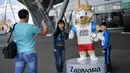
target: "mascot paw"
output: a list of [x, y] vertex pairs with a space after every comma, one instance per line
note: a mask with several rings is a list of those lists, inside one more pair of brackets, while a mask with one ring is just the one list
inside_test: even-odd
[[93, 60], [98, 60], [98, 58], [93, 56], [91, 56], [90, 59]]
[[78, 62], [85, 61], [87, 60], [87, 57], [82, 57], [84, 58], [78, 58]]

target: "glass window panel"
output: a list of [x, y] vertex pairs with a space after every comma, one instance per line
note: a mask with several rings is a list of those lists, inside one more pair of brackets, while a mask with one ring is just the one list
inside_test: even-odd
[[121, 3], [119, 2], [115, 3], [113, 3], [113, 10], [121, 9]]
[[94, 6], [94, 10], [97, 11], [97, 6]]
[[104, 11], [105, 9], [105, 5], [100, 5], [98, 6], [97, 6], [96, 10], [99, 11]]
[[112, 10], [112, 4], [106, 4], [106, 10]]

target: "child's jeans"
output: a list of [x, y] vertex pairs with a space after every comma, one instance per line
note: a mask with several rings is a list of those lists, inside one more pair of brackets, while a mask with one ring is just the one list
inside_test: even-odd
[[107, 72], [111, 72], [112, 70], [111, 62], [110, 58], [111, 50], [111, 45], [109, 45], [108, 48], [105, 49], [105, 61], [107, 68]]

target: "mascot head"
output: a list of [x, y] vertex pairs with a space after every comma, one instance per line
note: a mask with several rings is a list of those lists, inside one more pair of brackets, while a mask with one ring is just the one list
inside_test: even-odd
[[86, 1], [86, 3], [81, 5], [80, 2], [80, 0], [78, 0], [78, 8], [75, 9], [74, 14], [76, 18], [77, 22], [78, 23], [84, 25], [89, 24], [90, 23], [92, 18], [93, 18], [94, 11], [93, 7], [89, 5], [87, 0]]

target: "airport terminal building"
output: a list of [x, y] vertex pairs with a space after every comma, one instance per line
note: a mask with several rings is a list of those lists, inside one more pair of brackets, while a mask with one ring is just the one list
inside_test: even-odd
[[[95, 10], [95, 12], [94, 19], [95, 23], [99, 24], [103, 21], [107, 22], [108, 26], [111, 27], [124, 27], [124, 31], [128, 32], [129, 30], [130, 32], [130, 26], [129, 22], [130, 24], [129, 18], [130, 20], [130, 0], [88, 0], [89, 4], [93, 6]], [[72, 15], [73, 10], [77, 7], [77, 0], [70, 0], [70, 1], [67, 8], [65, 15], [66, 21], [70, 23], [71, 22], [72, 24], [70, 25], [75, 25], [75, 21], [72, 19], [74, 19]], [[61, 4], [55, 5], [54, 8], [57, 14], [55, 14], [57, 18], [58, 15], [58, 11], [59, 13], [62, 2]], [[85, 0], [81, 0], [81, 3], [85, 3]]]

